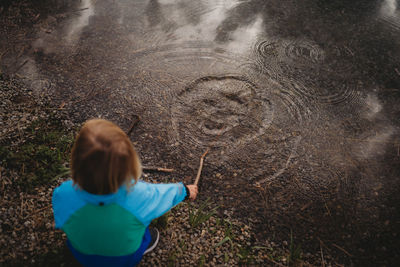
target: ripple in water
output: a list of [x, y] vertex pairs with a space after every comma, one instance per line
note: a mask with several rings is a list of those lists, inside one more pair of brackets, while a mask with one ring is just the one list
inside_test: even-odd
[[38, 80], [33, 80], [31, 83], [31, 88], [37, 93], [41, 95], [45, 94], [43, 93], [48, 93], [52, 86], [49, 80], [45, 79], [36, 79]]
[[264, 133], [272, 121], [274, 114], [273, 106], [269, 100], [262, 97], [256, 93], [256, 85], [245, 78], [240, 76], [226, 75], [228, 76], [209, 76], [200, 78], [196, 80], [188, 86], [179, 95], [177, 103], [172, 107], [172, 122], [175, 133], [178, 140], [191, 140], [184, 143], [185, 147], [205, 147], [210, 146], [222, 148], [229, 151], [241, 144], [246, 143]]
[[324, 62], [325, 58], [325, 53], [318, 45], [308, 41], [304, 40], [296, 40], [290, 41], [279, 39], [273, 39], [271, 40], [265, 40], [258, 42], [255, 46], [254, 52], [259, 63], [262, 64], [261, 67], [269, 68], [268, 64], [269, 60], [273, 59], [281, 64], [287, 62], [287, 64], [309, 65], [311, 63], [320, 63]]
[[282, 70], [280, 66], [279, 59], [280, 45], [279, 41], [264, 41], [257, 43], [253, 52], [255, 56], [255, 67], [259, 72], [277, 80], [279, 79], [282, 73]]
[[[231, 170], [250, 168], [253, 172], [245, 177], [254, 181], [267, 177], [274, 179], [284, 173], [294, 161], [300, 133], [295, 131], [302, 124], [309, 112], [308, 104], [294, 91], [283, 85], [253, 71], [245, 65], [247, 60], [206, 43], [188, 42], [180, 45], [171, 44], [139, 51], [134, 53], [129, 62], [142, 71], [135, 73], [132, 77], [139, 79], [141, 91], [140, 96], [149, 108], [143, 116], [147, 127], [146, 132], [166, 126], [165, 136], [169, 141], [171, 154], [190, 159], [197, 164], [197, 155], [201, 155], [209, 146], [211, 150], [207, 157], [207, 164], [216, 167], [226, 167]], [[163, 116], [168, 111], [171, 119], [167, 120]], [[138, 91], [132, 91], [136, 96]]]
[[[333, 105], [358, 101], [359, 97], [359, 92], [357, 84], [353, 82], [344, 80], [342, 78], [338, 80], [338, 72], [345, 72], [349, 71], [349, 65], [346, 60], [352, 52], [349, 48], [342, 48], [334, 47], [329, 56], [316, 44], [303, 40], [290, 41], [289, 40], [265, 40], [256, 44], [253, 53], [256, 63], [256, 69], [281, 83], [290, 90], [292, 94], [296, 93], [298, 98], [302, 101], [306, 98], [320, 103]], [[325, 81], [322, 85], [320, 80]]]
[[294, 86], [293, 89], [297, 91], [301, 96], [304, 96], [310, 99], [313, 99], [320, 103], [333, 105], [344, 104], [349, 104], [354, 103], [360, 101], [361, 93], [356, 82], [347, 81], [343, 81], [339, 80], [326, 80], [324, 86], [311, 86], [307, 87], [303, 86]]
[[299, 64], [309, 64], [309, 62], [315, 63], [319, 63], [323, 62], [325, 58], [325, 54], [323, 50], [317, 45], [303, 40], [299, 41], [292, 41], [284, 45], [285, 53], [287, 57], [291, 59], [295, 62]]

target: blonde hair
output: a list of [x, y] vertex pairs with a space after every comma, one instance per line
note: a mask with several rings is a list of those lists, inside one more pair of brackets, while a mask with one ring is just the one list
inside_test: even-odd
[[116, 125], [109, 121], [101, 119], [93, 119], [85, 122], [77, 136], [72, 149], [71, 158], [71, 162], [72, 178], [74, 183], [89, 193], [101, 195], [108, 194], [116, 192], [121, 185], [125, 184], [130, 185], [132, 179], [136, 182], [141, 175], [142, 169], [139, 158], [128, 136]]

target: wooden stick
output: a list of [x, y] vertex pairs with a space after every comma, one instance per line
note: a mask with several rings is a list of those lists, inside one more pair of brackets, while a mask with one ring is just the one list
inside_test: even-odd
[[24, 220], [29, 218], [35, 214], [39, 213], [40, 212], [48, 209], [52, 207], [52, 205], [48, 205], [48, 206], [43, 207], [37, 210], [34, 210], [34, 211], [23, 218]]
[[325, 262], [323, 253], [321, 241], [320, 244], [320, 251], [321, 257], [322, 267], [325, 267]]
[[170, 173], [174, 171], [174, 169], [170, 168], [155, 167], [153, 166], [142, 166], [142, 170], [146, 171], [150, 171], [165, 172]]
[[195, 180], [194, 185], [198, 185], [199, 180], [200, 178], [203, 165], [205, 156], [208, 154], [209, 150], [208, 148], [203, 154], [200, 159], [199, 169], [198, 170], [197, 175]]
[[8, 49], [7, 49], [1, 53], [0, 56], [0, 62], [2, 58], [9, 50], [10, 49]]
[[[205, 156], [207, 155], [210, 149], [211, 145], [210, 145], [203, 154], [200, 158], [200, 162], [199, 167], [195, 180], [194, 185], [198, 185], [198, 184], [200, 177], [204, 161]], [[218, 140], [222, 133], [222, 127], [219, 133], [213, 141], [212, 143], [214, 143]]]
[[17, 73], [27, 62], [28, 64], [28, 60], [25, 60], [22, 64], [18, 66], [14, 72]]
[[353, 257], [353, 255], [348, 252], [343, 248], [333, 243], [332, 245], [340, 250], [350, 257]]
[[81, 9], [69, 11], [72, 12], [78, 12], [83, 11], [88, 9], [90, 8], [81, 8]]
[[131, 134], [133, 130], [140, 121], [141, 120], [139, 116], [135, 114], [133, 116], [134, 118], [131, 126], [128, 132], [127, 133], [128, 136], [130, 136], [130, 134]]
[[268, 256], [264, 259], [266, 259], [271, 262], [275, 264], [277, 266], [283, 267], [287, 267], [288, 266], [279, 263], [270, 258], [270, 256], [266, 255]]

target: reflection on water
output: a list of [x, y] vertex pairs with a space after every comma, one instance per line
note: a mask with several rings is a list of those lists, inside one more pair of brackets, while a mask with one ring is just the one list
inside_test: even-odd
[[89, 18], [94, 15], [94, 10], [92, 2], [92, 0], [82, 0], [80, 5], [79, 8], [79, 15], [72, 19], [68, 26], [66, 30], [66, 38], [67, 42], [79, 41], [80, 35], [84, 27], [86, 27], [89, 23]]
[[245, 54], [250, 52], [252, 48], [252, 44], [256, 41], [258, 37], [262, 32], [263, 23], [263, 19], [261, 16], [257, 16], [252, 24], [248, 25], [243, 25], [242, 27], [238, 27], [234, 32], [230, 34], [230, 38], [228, 42], [227, 41], [225, 46], [227, 51], [232, 51], [236, 53]]
[[374, 94], [369, 94], [366, 99], [365, 104], [366, 109], [365, 116], [370, 119], [372, 119], [376, 117], [382, 110], [382, 105], [377, 97], [378, 96], [372, 95]]
[[400, 11], [398, 7], [398, 0], [384, 0], [380, 8], [379, 13], [380, 17], [387, 22], [393, 27], [394, 27], [399, 30], [400, 26]]
[[[94, 15], [94, 8], [91, 0], [82, 0], [76, 8], [66, 13], [71, 15], [60, 25], [56, 25], [57, 19], [51, 15], [47, 19], [47, 27], [42, 29], [38, 34], [38, 38], [33, 43], [34, 49], [42, 49], [44, 53], [56, 53], [60, 51], [60, 49], [66, 49], [66, 48], [74, 50], [81, 36], [82, 31], [89, 23], [90, 17]], [[59, 19], [67, 15], [65, 14], [60, 14]]]
[[[229, 9], [236, 4], [237, 1], [198, 1], [195, 5], [191, 4], [182, 5], [180, 2], [177, 6], [170, 7], [176, 12], [168, 12], [168, 18], [174, 21], [178, 25], [176, 30], [174, 31], [174, 35], [181, 41], [197, 40], [202, 41], [211, 41], [215, 38], [218, 25], [221, 23], [226, 16]], [[193, 7], [199, 6], [200, 6], [197, 10]]]
[[391, 145], [391, 138], [395, 132], [393, 128], [387, 125], [386, 128], [376, 132], [370, 133], [371, 136], [366, 137], [364, 142], [358, 144], [356, 155], [363, 159], [374, 159], [378, 156], [382, 156], [386, 154], [387, 146]]
[[395, 16], [395, 15], [397, 8], [398, 5], [397, 0], [384, 0], [382, 3], [380, 10], [380, 14], [383, 16]]

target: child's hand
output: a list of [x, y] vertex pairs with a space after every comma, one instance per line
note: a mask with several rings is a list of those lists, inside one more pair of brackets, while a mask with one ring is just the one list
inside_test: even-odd
[[188, 185], [186, 186], [189, 191], [189, 199], [193, 201], [194, 200], [196, 199], [198, 192], [198, 186], [193, 184], [192, 185]]

